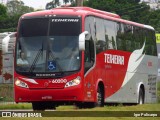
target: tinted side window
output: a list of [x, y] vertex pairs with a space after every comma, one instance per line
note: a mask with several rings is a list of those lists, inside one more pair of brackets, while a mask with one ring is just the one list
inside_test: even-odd
[[92, 16], [88, 16], [90, 17], [86, 17], [85, 22], [85, 30], [89, 32], [89, 33], [86, 37], [87, 40], [91, 39], [95, 41], [96, 40], [96, 36], [95, 23], [95, 18]]
[[96, 52], [97, 54], [105, 50], [106, 50], [106, 44], [105, 35], [104, 20], [99, 18], [97, 18], [95, 19], [96, 27], [95, 25], [96, 31]]
[[146, 42], [145, 51], [147, 55], [155, 55], [156, 57], [157, 53], [157, 48], [155, 38], [155, 32], [151, 30], [145, 30]]
[[117, 26], [117, 34], [116, 38], [117, 42], [117, 49], [120, 50], [126, 50], [126, 44], [125, 37], [124, 24], [120, 23], [118, 23]]
[[104, 20], [105, 34], [105, 40], [107, 43], [106, 42], [107, 48], [108, 49], [117, 49], [117, 45], [116, 40], [117, 31], [116, 26], [117, 28], [117, 23], [112, 21], [106, 20]]
[[95, 61], [95, 52], [94, 41], [96, 40], [96, 36], [95, 27], [94, 17], [90, 16], [88, 17], [86, 17], [85, 22], [85, 31], [87, 31], [90, 33], [86, 36], [85, 47], [85, 59], [84, 57], [85, 65], [85, 72], [87, 72], [93, 65]]

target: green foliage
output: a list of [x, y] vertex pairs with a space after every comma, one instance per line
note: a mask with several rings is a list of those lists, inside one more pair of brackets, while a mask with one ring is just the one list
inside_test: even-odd
[[15, 32], [16, 30], [16, 28], [9, 28], [7, 29], [0, 29], [0, 33], [6, 32], [10, 31], [8, 32]]
[[16, 31], [17, 23], [18, 25], [18, 20], [20, 16], [21, 15], [13, 15], [15, 16], [10, 16], [2, 17], [0, 20], [0, 32], [9, 32], [7, 31], [12, 32]]
[[22, 1], [12, 0], [10, 1], [8, 1], [7, 6], [4, 6], [0, 4], [0, 32], [12, 32], [16, 31], [16, 28], [18, 24], [18, 21], [21, 15], [29, 12], [33, 12], [35, 10], [32, 7], [24, 6], [24, 3]]
[[7, 11], [9, 16], [13, 16], [19, 14], [17, 15], [21, 15], [25, 13], [32, 12], [35, 10], [31, 7], [25, 6], [24, 7], [24, 3], [22, 1], [12, 0], [8, 2], [7, 3]]
[[46, 4], [46, 9], [50, 9], [54, 8], [58, 6], [60, 6], [60, 4], [59, 0], [52, 0], [52, 1]]
[[70, 0], [63, 0], [63, 1], [66, 5]]
[[[46, 9], [50, 9], [55, 8], [61, 5], [60, 2], [60, 0], [52, 0], [52, 1], [47, 3], [46, 5]], [[63, 2], [66, 6], [67, 3], [71, 3], [71, 6], [76, 6], [76, 4], [78, 0], [63, 0]]]
[[127, 11], [125, 10], [129, 10], [132, 6], [133, 8], [133, 5], [137, 5], [138, 3], [134, 1], [136, 0], [88, 0], [84, 2], [84, 6], [88, 6], [93, 8], [106, 11], [111, 12], [115, 12], [121, 14], [125, 12]]
[[31, 109], [32, 108], [31, 104], [27, 103], [13, 104], [14, 103], [6, 104], [2, 104], [1, 102], [0, 110], [13, 109]]
[[0, 4], [0, 20], [1, 18], [1, 17], [5, 17], [7, 14], [7, 9], [4, 5]]
[[[154, 27], [157, 33], [160, 33], [160, 10], [150, 10], [150, 7], [144, 3], [139, 4], [139, 1], [141, 0], [84, 0], [84, 6], [86, 6], [101, 10], [115, 13], [119, 14], [123, 19], [129, 20], [144, 24], [150, 25]], [[4, 6], [0, 4], [0, 32], [2, 32], [8, 30], [14, 31], [16, 28], [18, 21], [19, 18], [22, 14], [34, 11], [34, 9], [30, 7], [24, 5], [24, 4], [22, 1], [12, 0], [7, 3], [7, 7]], [[51, 0], [51, 2], [47, 3], [46, 8], [46, 9], [50, 9], [56, 7], [60, 5], [59, 0]], [[76, 5], [79, 0], [63, 0], [63, 1], [66, 5], [69, 2], [73, 4], [70, 6], [76, 6]]]
[[136, 22], [153, 26], [155, 28], [156, 32], [160, 32], [160, 10], [150, 10], [150, 7], [144, 3], [139, 4], [139, 0], [87, 0], [84, 2], [84, 6], [92, 7], [93, 8], [103, 10], [108, 12], [112, 12], [120, 15], [121, 17], [121, 18]]
[[13, 100], [13, 84], [0, 84], [0, 101], [3, 102], [12, 102]]

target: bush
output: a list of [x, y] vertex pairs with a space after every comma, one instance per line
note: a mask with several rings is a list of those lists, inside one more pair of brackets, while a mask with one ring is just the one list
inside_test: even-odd
[[8, 28], [6, 29], [0, 29], [0, 33], [7, 32], [15, 32], [16, 30], [16, 28]]
[[14, 90], [13, 84], [0, 84], [0, 102], [10, 102], [14, 101], [13, 88]]

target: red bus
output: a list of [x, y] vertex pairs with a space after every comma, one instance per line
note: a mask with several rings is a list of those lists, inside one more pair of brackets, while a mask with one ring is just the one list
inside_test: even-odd
[[[153, 27], [121, 19], [119, 15], [114, 14], [86, 7], [66, 7], [62, 8], [57, 8], [50, 10], [27, 13], [20, 18], [16, 35], [14, 67], [14, 81], [15, 101], [16, 103], [23, 102], [28, 102], [32, 103], [33, 109], [36, 110], [53, 109], [57, 104], [68, 103], [73, 103], [79, 107], [96, 105], [100, 106], [104, 106], [105, 103], [135, 103], [139, 104], [156, 102], [157, 98], [156, 93], [157, 68], [158, 64], [155, 36], [155, 31]], [[6, 45], [8, 44], [4, 42], [3, 48], [7, 50]]]

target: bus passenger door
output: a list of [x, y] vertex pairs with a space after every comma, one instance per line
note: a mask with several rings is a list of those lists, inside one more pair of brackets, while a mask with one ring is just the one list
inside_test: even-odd
[[88, 101], [93, 101], [94, 99], [94, 86], [95, 88], [94, 83], [94, 71], [93, 67], [95, 60], [94, 49], [94, 45], [92, 40], [87, 40], [85, 43], [85, 53], [84, 57], [85, 55], [84, 60], [85, 58], [84, 62], [85, 66], [84, 65], [85, 79], [84, 83], [85, 85], [85, 91], [84, 89], [85, 93], [85, 100]]

